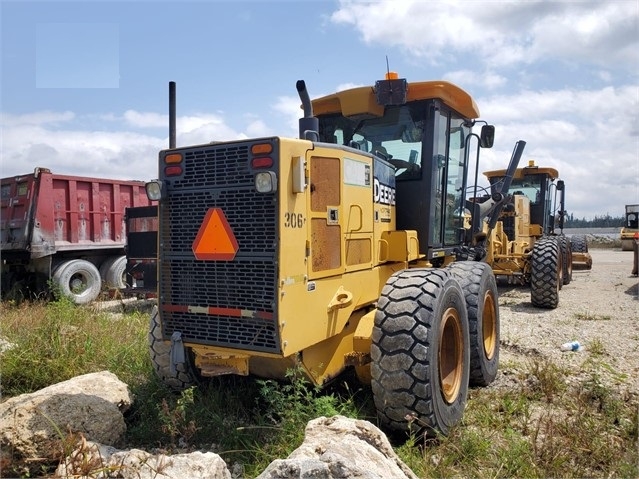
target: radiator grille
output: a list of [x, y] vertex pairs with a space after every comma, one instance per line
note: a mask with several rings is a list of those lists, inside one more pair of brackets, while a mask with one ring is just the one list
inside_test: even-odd
[[[178, 179], [169, 179], [168, 197], [160, 205], [160, 274], [159, 299], [162, 306], [169, 306], [162, 314], [163, 334], [168, 339], [174, 331], [180, 331], [185, 341], [202, 344], [268, 352], [279, 352], [279, 336], [275, 306], [277, 271], [276, 255], [277, 245], [277, 208], [275, 195], [256, 193], [254, 186], [254, 175], [248, 166], [251, 142], [230, 144], [208, 145], [184, 151], [184, 175]], [[201, 261], [194, 258], [192, 246], [208, 208], [221, 208], [236, 238], [239, 249], [233, 261]], [[188, 312], [178, 309], [185, 306], [200, 308], [217, 308], [242, 311], [241, 315], [205, 314], [200, 311]]]

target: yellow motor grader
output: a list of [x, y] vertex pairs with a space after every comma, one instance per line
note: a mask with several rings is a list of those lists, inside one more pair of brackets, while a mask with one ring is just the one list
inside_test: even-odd
[[170, 147], [159, 154], [159, 178], [146, 184], [148, 197], [158, 201], [158, 308], [152, 314], [149, 334], [151, 358], [161, 380], [177, 390], [194, 384], [198, 378], [230, 374], [283, 379], [291, 369], [301, 370], [311, 384], [323, 386], [351, 368], [363, 383], [370, 384], [380, 422], [387, 429], [405, 431], [410, 426], [445, 434], [462, 419], [469, 384], [487, 385], [496, 378], [499, 358], [499, 314], [495, 276], [486, 262], [458, 259], [465, 241], [464, 208], [471, 149], [479, 157], [480, 147], [492, 147], [495, 127], [485, 124], [475, 133], [479, 110], [469, 93], [446, 81], [408, 82], [391, 72], [373, 85], [339, 92], [311, 101], [303, 81], [296, 83], [304, 114], [299, 123], [299, 138], [272, 136], [179, 147], [175, 146], [175, 83], [169, 83]]
[[624, 225], [620, 231], [621, 247], [622, 251], [632, 251], [635, 241], [639, 236], [639, 205], [634, 204], [632, 205], [625, 205], [625, 220]]
[[539, 167], [531, 160], [526, 167], [513, 169], [488, 171], [484, 173], [491, 185], [491, 195], [479, 196], [470, 200], [481, 204], [499, 192], [507, 197], [501, 209], [483, 225], [484, 259], [492, 268], [495, 275], [510, 282], [530, 285], [532, 305], [544, 308], [556, 308], [559, 301], [559, 292], [563, 285], [571, 282], [573, 265], [583, 265], [589, 269], [593, 263], [588, 251], [585, 236], [580, 235], [569, 238], [562, 233], [565, 214], [565, 182], [559, 179], [558, 171], [550, 167]]

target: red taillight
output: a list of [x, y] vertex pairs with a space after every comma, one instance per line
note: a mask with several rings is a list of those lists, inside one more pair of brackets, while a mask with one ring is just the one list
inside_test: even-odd
[[273, 159], [270, 157], [260, 157], [256, 158], [251, 159], [251, 167], [255, 169], [264, 168], [269, 168], [273, 166]]
[[165, 167], [164, 172], [165, 176], [178, 176], [182, 174], [183, 170], [181, 166], [169, 166]]

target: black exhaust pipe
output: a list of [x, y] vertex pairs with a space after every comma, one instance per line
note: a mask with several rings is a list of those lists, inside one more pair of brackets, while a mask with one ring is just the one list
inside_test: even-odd
[[176, 148], [176, 82], [170, 80], [169, 85], [169, 148], [172, 149]]
[[298, 80], [296, 83], [296, 87], [301, 101], [304, 112], [304, 116], [299, 119], [299, 139], [307, 139], [313, 141], [319, 141], [319, 120], [313, 116], [312, 105], [304, 80]]

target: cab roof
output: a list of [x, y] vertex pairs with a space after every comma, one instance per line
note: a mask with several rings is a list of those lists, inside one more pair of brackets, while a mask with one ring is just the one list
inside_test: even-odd
[[[314, 115], [320, 115], [340, 113], [346, 117], [358, 116], [366, 113], [376, 116], [382, 116], [384, 112], [384, 106], [377, 103], [374, 87], [366, 86], [341, 91], [316, 99], [312, 101]], [[455, 84], [445, 81], [427, 81], [407, 83], [407, 102], [426, 99], [438, 99], [467, 119], [475, 119], [480, 117], [478, 106], [470, 95]]]
[[[517, 168], [512, 178], [520, 179], [527, 175], [538, 174], [545, 175], [554, 180], [559, 178], [558, 170], [554, 168], [548, 167], [529, 166], [522, 168]], [[495, 170], [484, 172], [484, 175], [488, 178], [498, 177], [502, 177], [506, 176], [506, 169], [501, 169], [499, 170]]]

